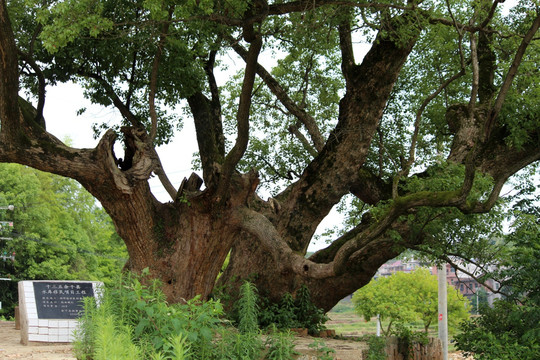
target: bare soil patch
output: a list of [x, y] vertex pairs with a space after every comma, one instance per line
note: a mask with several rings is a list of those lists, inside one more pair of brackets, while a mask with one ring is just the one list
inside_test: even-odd
[[[25, 359], [48, 360], [76, 360], [72, 352], [72, 346], [68, 344], [44, 343], [31, 343], [27, 346], [20, 344], [21, 335], [19, 330], [15, 330], [15, 323], [7, 321], [0, 321], [0, 359]], [[356, 360], [361, 359], [361, 350], [366, 347], [362, 342], [331, 339], [318, 339], [323, 341], [326, 347], [336, 350], [335, 358], [341, 360]], [[317, 338], [308, 337], [296, 337], [294, 342], [296, 346], [297, 351], [303, 354], [297, 359], [306, 360], [316, 359], [317, 352], [309, 347]]]
[[[27, 346], [20, 344], [20, 330], [15, 330], [15, 322], [0, 321], [0, 359], [25, 359], [48, 360], [76, 360], [72, 352], [72, 346], [68, 344], [42, 343], [31, 343]], [[366, 344], [362, 342], [353, 340], [344, 340], [325, 338], [319, 339], [308, 336], [305, 337], [299, 336], [295, 338], [296, 350], [302, 354], [297, 358], [300, 360], [312, 360], [317, 358], [317, 351], [309, 347], [315, 340], [324, 342], [325, 346], [335, 350], [334, 358], [338, 360], [361, 360], [361, 350], [366, 348]], [[458, 353], [449, 354], [449, 359], [454, 360], [460, 360], [465, 359]]]
[[296, 359], [303, 360], [316, 360], [318, 355], [317, 351], [309, 347], [315, 340], [323, 342], [325, 347], [335, 350], [333, 354], [334, 358], [338, 360], [362, 360], [362, 350], [368, 348], [364, 342], [349, 340], [343, 340], [327, 338], [319, 339], [308, 336], [304, 337], [295, 337], [294, 343], [295, 345], [295, 350], [302, 354]]
[[0, 359], [23, 359], [56, 360], [73, 360], [77, 359], [73, 356], [71, 344], [31, 343], [27, 346], [21, 344], [20, 342], [21, 338], [20, 331], [15, 329], [15, 322], [0, 321]]

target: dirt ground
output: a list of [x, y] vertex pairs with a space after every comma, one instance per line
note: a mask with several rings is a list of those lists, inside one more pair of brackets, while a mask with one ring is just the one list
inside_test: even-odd
[[[67, 344], [31, 343], [27, 346], [20, 344], [20, 331], [15, 329], [15, 322], [0, 321], [0, 359], [25, 359], [48, 360], [76, 360], [72, 353], [72, 347]], [[366, 346], [362, 343], [353, 341], [349, 341], [329, 339], [319, 339], [324, 341], [325, 346], [336, 350], [336, 359], [343, 360], [356, 360], [361, 359], [361, 349]], [[297, 351], [303, 353], [298, 359], [305, 360], [309, 360], [316, 359], [316, 351], [308, 347], [315, 341], [315, 338], [309, 337], [297, 337], [295, 341]]]
[[[27, 346], [20, 344], [20, 331], [15, 329], [15, 322], [0, 321], [0, 359], [25, 359], [48, 360], [76, 360], [72, 353], [72, 347], [68, 344], [31, 343]], [[365, 348], [365, 344], [357, 341], [330, 339], [317, 339], [324, 342], [325, 346], [335, 350], [334, 356], [336, 360], [361, 360], [361, 351]], [[309, 347], [316, 339], [312, 337], [297, 337], [295, 340], [296, 350], [303, 354], [298, 357], [299, 360], [311, 360], [316, 359], [316, 351]], [[449, 360], [466, 360], [457, 353], [449, 354]]]
[[0, 321], [0, 359], [16, 359], [57, 360], [73, 360], [77, 359], [73, 356], [70, 345], [62, 344], [32, 343], [27, 346], [22, 345], [20, 342], [21, 338], [20, 331], [15, 329], [15, 322]]

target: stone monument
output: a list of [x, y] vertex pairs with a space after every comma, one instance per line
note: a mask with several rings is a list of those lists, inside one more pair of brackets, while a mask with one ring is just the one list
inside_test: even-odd
[[18, 283], [20, 319], [21, 325], [21, 343], [26, 345], [30, 342], [56, 342], [65, 343], [73, 341], [74, 337], [73, 333], [77, 328], [79, 318], [83, 310], [83, 298], [91, 296], [99, 300], [103, 286], [103, 282], [87, 281], [36, 280], [38, 281], [22, 281]]

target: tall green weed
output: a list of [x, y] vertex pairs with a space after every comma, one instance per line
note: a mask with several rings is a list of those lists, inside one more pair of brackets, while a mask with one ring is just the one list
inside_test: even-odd
[[[115, 359], [210, 359], [214, 349], [213, 339], [215, 333], [221, 324], [222, 307], [220, 303], [215, 301], [202, 302], [198, 297], [183, 304], [168, 305], [158, 281], [127, 274], [119, 281], [118, 285], [105, 291], [98, 308], [92, 298], [86, 302], [84, 315], [80, 320], [80, 330], [76, 336], [77, 340], [74, 344], [75, 355], [82, 360]], [[116, 347], [131, 351], [127, 356], [119, 355]]]
[[253, 284], [246, 282], [241, 286], [241, 297], [237, 304], [239, 317], [238, 322], [238, 329], [231, 327], [223, 318], [223, 309], [219, 301], [202, 301], [197, 297], [183, 304], [168, 304], [158, 281], [147, 278], [148, 272], [144, 272], [142, 277], [126, 274], [115, 287], [103, 291], [98, 306], [93, 298], [85, 298], [85, 311], [80, 320], [80, 327], [74, 343], [74, 353], [79, 360], [132, 360], [136, 359], [163, 360], [219, 360], [292, 359], [294, 345], [290, 335], [274, 331], [267, 338], [267, 342], [263, 343], [258, 325], [257, 291]]

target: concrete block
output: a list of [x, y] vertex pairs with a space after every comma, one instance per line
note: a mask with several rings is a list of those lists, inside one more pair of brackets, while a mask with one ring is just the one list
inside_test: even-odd
[[49, 320], [49, 327], [52, 328], [56, 328], [54, 327], [58, 328], [59, 326], [59, 321], [57, 320]]

